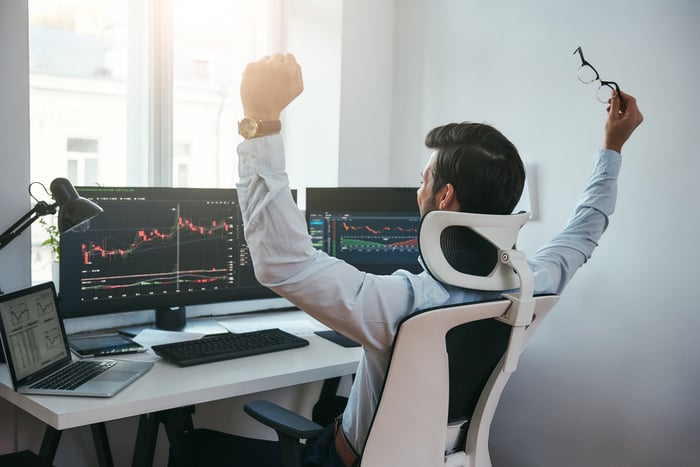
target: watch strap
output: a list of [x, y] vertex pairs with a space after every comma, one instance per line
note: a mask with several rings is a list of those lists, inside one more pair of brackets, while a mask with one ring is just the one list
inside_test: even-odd
[[280, 120], [269, 121], [257, 120], [252, 117], [244, 117], [239, 123], [239, 134], [247, 139], [280, 133], [281, 129], [281, 124]]

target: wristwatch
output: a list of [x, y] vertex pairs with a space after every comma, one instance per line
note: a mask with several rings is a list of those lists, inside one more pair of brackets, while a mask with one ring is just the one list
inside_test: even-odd
[[247, 139], [280, 133], [281, 128], [281, 123], [279, 120], [273, 121], [265, 121], [257, 120], [251, 117], [247, 116], [238, 122], [238, 131], [240, 135]]

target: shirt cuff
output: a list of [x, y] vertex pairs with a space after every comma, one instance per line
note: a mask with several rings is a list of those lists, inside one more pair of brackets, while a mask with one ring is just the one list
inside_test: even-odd
[[248, 139], [239, 144], [237, 149], [239, 156], [239, 176], [244, 177], [256, 174], [268, 174], [284, 172], [285, 168], [285, 164], [282, 138], [280, 134], [271, 135]]
[[599, 152], [594, 173], [606, 174], [610, 176], [616, 177], [619, 175], [621, 168], [622, 158], [621, 154], [613, 150], [607, 149], [601, 149]]

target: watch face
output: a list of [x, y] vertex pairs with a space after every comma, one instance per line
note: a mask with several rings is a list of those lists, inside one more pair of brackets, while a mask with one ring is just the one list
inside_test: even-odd
[[245, 138], [250, 138], [256, 135], [258, 127], [258, 122], [250, 117], [246, 117], [239, 122], [239, 134]]

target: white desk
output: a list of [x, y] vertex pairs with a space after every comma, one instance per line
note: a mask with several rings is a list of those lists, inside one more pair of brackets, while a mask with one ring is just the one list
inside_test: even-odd
[[311, 342], [309, 346], [296, 349], [183, 368], [158, 360], [151, 371], [111, 398], [66, 397], [62, 396], [28, 396], [16, 393], [11, 387], [10, 375], [6, 364], [0, 365], [0, 396], [6, 399], [56, 430], [63, 430], [76, 427], [101, 424], [107, 421], [150, 413], [305, 383], [351, 374], [355, 372], [361, 353], [361, 348], [345, 348], [313, 334], [302, 336]]

